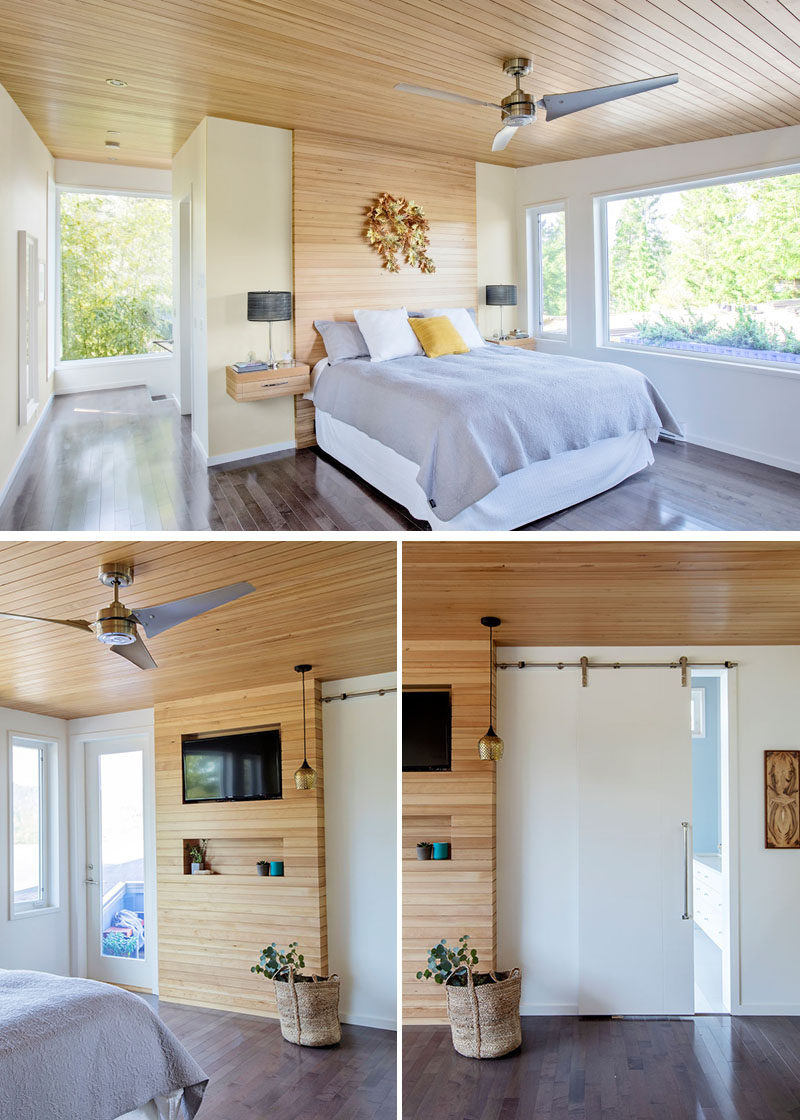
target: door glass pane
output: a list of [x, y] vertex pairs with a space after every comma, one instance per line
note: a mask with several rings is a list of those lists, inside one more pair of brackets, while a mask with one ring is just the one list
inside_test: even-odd
[[12, 745], [12, 764], [14, 899], [14, 909], [26, 909], [43, 899], [41, 833], [41, 752], [39, 748]]
[[144, 863], [143, 793], [143, 756], [141, 751], [100, 754], [100, 775], [101, 876], [102, 894], [101, 953], [105, 955], [145, 960]]
[[547, 335], [567, 336], [567, 323], [566, 292], [567, 288], [565, 232], [565, 212], [561, 210], [539, 214], [539, 237], [541, 260], [541, 334]]

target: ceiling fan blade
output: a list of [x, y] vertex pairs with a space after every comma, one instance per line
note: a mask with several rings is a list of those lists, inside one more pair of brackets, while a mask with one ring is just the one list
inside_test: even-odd
[[132, 617], [144, 630], [147, 637], [151, 638], [183, 622], [255, 591], [255, 587], [248, 582], [240, 582], [207, 592], [152, 607], [136, 608], [132, 613]]
[[546, 95], [537, 102], [537, 106], [546, 110], [546, 120], [551, 121], [581, 110], [669, 85], [678, 83], [679, 77], [677, 73], [593, 89], [555, 95]]
[[402, 83], [398, 83], [393, 88], [398, 91], [430, 97], [441, 100], [502, 110], [502, 106], [499, 104], [486, 102], [450, 92]]
[[109, 647], [113, 652], [121, 656], [139, 668], [145, 670], [156, 668], [157, 664], [152, 657], [149, 651], [139, 637], [135, 642], [125, 645], [113, 645]]
[[517, 131], [517, 127], [505, 126], [495, 134], [492, 144], [492, 151], [500, 151], [504, 150]]
[[70, 627], [93, 633], [92, 627], [89, 622], [82, 620], [67, 620], [46, 618], [38, 616], [31, 616], [20, 614], [4, 612], [0, 612], [0, 618], [13, 619], [27, 621], [41, 621]]

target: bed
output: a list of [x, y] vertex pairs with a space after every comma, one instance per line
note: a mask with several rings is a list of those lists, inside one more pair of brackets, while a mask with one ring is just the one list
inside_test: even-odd
[[651, 446], [663, 431], [682, 434], [676, 420], [647, 377], [630, 367], [497, 346], [485, 346], [439, 358], [416, 356], [381, 362], [356, 359], [329, 364], [326, 358], [315, 365], [310, 398], [315, 405], [317, 442], [321, 449], [437, 531], [509, 530], [524, 525], [609, 489], [654, 462]]
[[203, 1071], [148, 1005], [134, 993], [90, 980], [62, 977], [40, 972], [0, 970], [0, 1116], [5, 1120], [173, 1120], [192, 1120], [200, 1106], [208, 1080]]

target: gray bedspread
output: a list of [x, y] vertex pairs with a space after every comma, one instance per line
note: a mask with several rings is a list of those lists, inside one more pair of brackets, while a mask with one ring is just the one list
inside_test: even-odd
[[133, 993], [94, 981], [56, 976], [41, 972], [0, 970], [0, 1117], [5, 1120], [112, 1120], [176, 1089], [184, 1088], [184, 1117], [193, 1118], [199, 1108], [207, 1082], [205, 1073], [146, 1003]]
[[432, 359], [422, 356], [375, 363], [356, 358], [325, 369], [318, 377], [312, 395], [315, 406], [386, 445], [419, 466], [417, 479], [436, 515], [445, 522], [492, 491], [504, 476], [565, 451], [585, 448], [594, 442], [640, 430], [656, 441], [660, 428], [681, 435], [677, 421], [645, 375], [630, 367], [491, 345], [464, 354]]

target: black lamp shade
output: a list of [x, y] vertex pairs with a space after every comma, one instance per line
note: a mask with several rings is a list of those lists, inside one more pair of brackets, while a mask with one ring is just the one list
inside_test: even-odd
[[486, 285], [486, 306], [517, 306], [517, 285]]
[[288, 321], [292, 318], [291, 297], [291, 292], [285, 291], [252, 291], [247, 293], [247, 320], [252, 321]]

